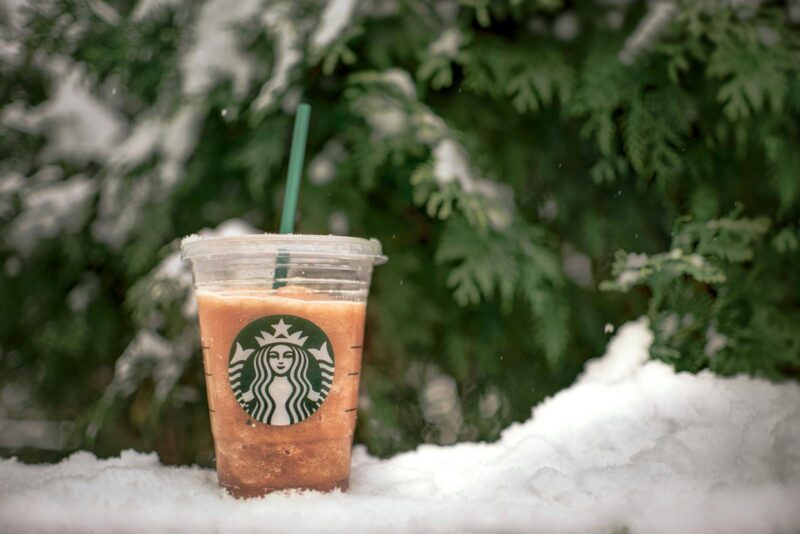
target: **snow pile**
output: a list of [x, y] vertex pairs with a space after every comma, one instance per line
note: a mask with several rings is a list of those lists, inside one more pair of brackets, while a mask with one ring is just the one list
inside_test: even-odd
[[604, 357], [591, 363], [577, 383], [536, 408], [530, 421], [510, 427], [496, 444], [463, 444], [449, 447], [425, 446], [385, 461], [370, 457], [361, 447], [355, 451], [350, 492], [345, 494], [285, 493], [247, 501], [236, 501], [217, 486], [214, 471], [197, 468], [169, 468], [160, 465], [156, 456], [127, 451], [118, 458], [98, 460], [88, 453], [78, 453], [58, 465], [26, 466], [12, 459], [0, 462], [0, 526], [10, 531], [218, 531], [259, 530], [480, 532], [581, 531], [624, 532], [787, 532], [800, 530], [800, 388], [795, 384], [778, 385], [744, 377], [725, 379], [708, 374], [677, 374], [663, 363], [646, 361], [652, 336], [644, 320], [623, 326]]

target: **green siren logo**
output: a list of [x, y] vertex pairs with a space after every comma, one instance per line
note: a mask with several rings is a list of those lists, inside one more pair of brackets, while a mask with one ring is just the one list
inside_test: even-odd
[[331, 344], [326, 334], [315, 324], [305, 319], [290, 315], [272, 315], [255, 320], [240, 331], [231, 348], [228, 367], [230, 382], [237, 401], [253, 419], [271, 425], [289, 425], [302, 421], [315, 413], [327, 396], [333, 379], [334, 369], [334, 357]]

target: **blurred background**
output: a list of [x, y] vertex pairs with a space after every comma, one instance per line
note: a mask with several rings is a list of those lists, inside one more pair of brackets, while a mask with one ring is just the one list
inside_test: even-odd
[[378, 237], [391, 261], [376, 270], [369, 308], [357, 440], [382, 457], [428, 443], [495, 439], [510, 423], [527, 419], [533, 405], [571, 383], [587, 359], [601, 354], [614, 328], [646, 314], [657, 337], [651, 355], [688, 372], [744, 373], [795, 381], [800, 375], [800, 79], [800, 3], [747, 0], [584, 1], [550, 0], [335, 0], [325, 1], [188, 0], [2, 0], [0, 12], [0, 455], [52, 462], [81, 447], [106, 457], [126, 448], [157, 451], [164, 462], [211, 465], [213, 457], [190, 272], [178, 257], [179, 237], [196, 232], [221, 235], [277, 230], [294, 112], [301, 100], [314, 107], [297, 231]]

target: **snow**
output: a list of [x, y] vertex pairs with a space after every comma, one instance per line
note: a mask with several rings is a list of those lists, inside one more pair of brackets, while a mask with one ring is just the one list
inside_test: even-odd
[[335, 235], [348, 235], [350, 227], [349, 219], [346, 213], [340, 210], [336, 210], [330, 213], [328, 220], [328, 226], [330, 234]]
[[190, 95], [205, 95], [219, 80], [232, 79], [235, 94], [240, 97], [244, 96], [253, 75], [255, 61], [243, 52], [238, 45], [237, 39], [240, 32], [237, 26], [250, 21], [258, 15], [261, 8], [261, 0], [212, 0], [202, 6], [194, 31], [194, 39], [191, 47], [181, 60], [181, 68], [183, 72], [183, 91]]
[[325, 143], [321, 151], [311, 160], [308, 169], [308, 177], [310, 182], [315, 185], [320, 186], [326, 185], [332, 181], [336, 174], [336, 166], [346, 155], [343, 143], [338, 138], [334, 138]]
[[447, 447], [427, 445], [384, 461], [370, 456], [362, 446], [355, 448], [350, 492], [329, 494], [286, 492], [251, 500], [235, 500], [218, 487], [214, 471], [195, 467], [164, 467], [155, 455], [126, 451], [118, 457], [101, 460], [83, 451], [56, 465], [25, 465], [13, 459], [0, 461], [0, 526], [11, 532], [254, 531], [258, 530], [338, 532], [532, 532], [788, 532], [800, 530], [800, 387], [796, 384], [775, 384], [746, 377], [723, 378], [704, 372], [697, 375], [678, 373], [664, 363], [646, 359], [653, 336], [644, 319], [622, 326], [603, 357], [590, 363], [576, 383], [535, 408], [529, 421], [510, 426], [497, 443], [466, 443]]
[[[257, 233], [261, 233], [260, 231], [245, 221], [240, 219], [231, 219], [222, 223], [214, 229], [204, 229], [195, 234], [184, 237], [181, 241], [182, 245], [193, 242], [202, 238], [213, 237], [225, 237]], [[184, 268], [188, 269], [188, 265]]]
[[[512, 223], [515, 208], [513, 190], [507, 185], [477, 176], [464, 146], [456, 140], [444, 120], [418, 100], [412, 77], [405, 70], [393, 68], [378, 72], [361, 73], [360, 78], [363, 83], [379, 85], [376, 89], [356, 99], [353, 106], [364, 118], [370, 127], [370, 139], [376, 143], [388, 138], [399, 138], [404, 135], [413, 135], [417, 142], [430, 147], [432, 152], [433, 176], [438, 186], [443, 189], [453, 184], [476, 201], [492, 229], [503, 231]], [[391, 91], [385, 90], [386, 86], [392, 87]]]
[[781, 40], [781, 36], [777, 30], [763, 24], [758, 24], [755, 28], [758, 39], [765, 47], [771, 48], [777, 45]]
[[538, 207], [537, 213], [539, 218], [547, 222], [551, 222], [555, 220], [558, 214], [559, 209], [556, 200], [551, 198], [545, 201], [542, 205]]
[[439, 373], [428, 380], [420, 392], [420, 404], [423, 416], [426, 421], [438, 427], [437, 441], [442, 444], [451, 444], [457, 440], [462, 421], [461, 405], [458, 393], [458, 385], [453, 377], [445, 374]]
[[12, 256], [7, 259], [4, 265], [4, 271], [6, 275], [12, 278], [17, 276], [21, 273], [22, 264], [20, 258], [17, 256]]
[[606, 21], [609, 27], [613, 30], [619, 30], [623, 26], [624, 22], [625, 16], [624, 12], [617, 10], [612, 10], [607, 13], [606, 17]]
[[790, 1], [787, 9], [789, 18], [794, 24], [800, 23], [800, 1], [796, 0]]
[[492, 389], [482, 396], [479, 400], [479, 413], [482, 418], [487, 419], [496, 415], [501, 406], [501, 398], [499, 394], [496, 390]]
[[[191, 289], [193, 281], [190, 266], [180, 258], [180, 250], [174, 251], [164, 257], [145, 278], [146, 288], [150, 296], [156, 303], [163, 299], [179, 301], [183, 297], [182, 313], [190, 322], [175, 338], [167, 339], [159, 331], [163, 318], [157, 309], [141, 320], [142, 326], [116, 361], [112, 380], [105, 390], [99, 406], [108, 406], [115, 398], [129, 396], [144, 379], [151, 377], [155, 385], [155, 402], [163, 402], [174, 389], [176, 383], [183, 374], [185, 366], [199, 342], [199, 335], [195, 326], [197, 308], [194, 293]], [[255, 228], [240, 219], [231, 219], [212, 229], [207, 228], [200, 231], [200, 236], [208, 237], [234, 236], [258, 232]], [[87, 429], [87, 436], [95, 437], [106, 411], [98, 409]]]
[[712, 359], [719, 351], [727, 346], [728, 342], [728, 338], [723, 334], [718, 331], [716, 324], [711, 324], [706, 332], [706, 343], [704, 349], [704, 353]]
[[312, 46], [317, 52], [321, 51], [332, 43], [344, 29], [350, 21], [356, 4], [356, 0], [329, 0], [322, 14], [320, 22], [311, 37]]
[[626, 39], [623, 50], [619, 54], [620, 61], [625, 64], [630, 64], [643, 52], [652, 46], [655, 41], [674, 18], [677, 12], [677, 8], [673, 1], [669, 0], [665, 1], [650, 2], [647, 12], [633, 33]]
[[589, 361], [586, 365], [582, 378], [582, 382], [590, 382], [610, 384], [619, 383], [643, 366], [649, 356], [648, 350], [654, 339], [645, 319], [641, 319], [637, 322], [624, 326], [620, 333], [610, 341], [606, 354], [603, 358]]
[[26, 26], [31, 13], [36, 11], [47, 12], [47, 7], [40, 5], [33, 6], [31, 0], [0, 0], [0, 7], [0, 49], [0, 63], [17, 66], [22, 60], [23, 43], [29, 31]]
[[31, 254], [41, 240], [54, 237], [65, 232], [73, 232], [79, 230], [89, 215], [87, 206], [95, 192], [95, 185], [88, 177], [78, 174], [66, 180], [49, 183], [41, 187], [26, 191], [21, 198], [22, 212], [14, 218], [10, 225], [6, 238], [13, 248], [25, 256]]
[[103, 0], [91, 0], [86, 2], [93, 13], [109, 25], [116, 26], [120, 23], [121, 17], [117, 11], [107, 3], [103, 2]]
[[50, 98], [35, 108], [29, 110], [15, 102], [5, 107], [0, 121], [3, 125], [28, 133], [45, 135], [47, 142], [38, 157], [46, 162], [62, 159], [83, 163], [90, 161], [104, 161], [119, 141], [124, 131], [124, 122], [119, 113], [90, 93], [88, 79], [79, 65], [61, 65], [56, 62], [57, 66], [51, 68], [53, 77]]
[[159, 189], [172, 188], [183, 174], [183, 167], [194, 148], [204, 114], [203, 108], [196, 104], [187, 104], [178, 109], [175, 113], [166, 117], [157, 112], [152, 112], [137, 122], [127, 137], [115, 147], [109, 158], [109, 168], [112, 174], [122, 174], [143, 163], [151, 156], [156, 153], [161, 156], [158, 168], [158, 174], [162, 182]]
[[12, 171], [0, 176], [0, 218], [6, 218], [14, 211], [14, 197], [20, 192], [24, 190], [25, 182], [25, 176], [21, 173], [17, 171]]
[[558, 16], [553, 23], [553, 33], [557, 39], [567, 42], [574, 40], [578, 35], [580, 31], [580, 23], [577, 16], [574, 12], [568, 11]]
[[152, 374], [160, 379], [156, 389], [161, 393], [160, 398], [165, 394], [163, 381], [172, 384], [170, 378], [175, 374], [169, 371], [173, 360], [172, 348], [170, 342], [149, 328], [138, 332], [121, 357], [116, 360], [114, 378], [110, 387], [124, 395], [132, 393], [139, 381], [137, 375], [142, 372], [141, 362], [146, 361], [153, 363], [158, 370]]
[[16, 63], [22, 51], [22, 43], [18, 42], [7, 36], [0, 29], [0, 63], [11, 65]]
[[262, 15], [262, 22], [267, 30], [275, 35], [273, 70], [271, 76], [263, 85], [252, 105], [253, 109], [258, 110], [268, 108], [274, 104], [277, 97], [286, 91], [289, 85], [289, 75], [292, 69], [300, 63], [303, 57], [300, 48], [300, 36], [292, 21], [289, 11], [289, 6], [279, 4], [268, 10]]
[[498, 231], [507, 228], [510, 223], [513, 215], [513, 193], [507, 185], [484, 179], [475, 177], [463, 146], [459, 143], [445, 136], [433, 150], [434, 164], [434, 175], [441, 188], [452, 182], [457, 182], [465, 193], [474, 193], [483, 197], [488, 201], [487, 208], [487, 216], [492, 227]]
[[147, 178], [141, 178], [130, 184], [126, 183], [124, 176], [115, 174], [106, 178], [102, 185], [98, 210], [98, 217], [92, 224], [91, 232], [95, 240], [108, 246], [114, 250], [120, 250], [139, 221], [144, 214], [144, 208], [152, 199], [153, 192]]
[[183, 175], [184, 164], [192, 153], [199, 133], [204, 111], [201, 107], [190, 104], [181, 108], [178, 112], [165, 127], [161, 141], [161, 151], [163, 159], [160, 164], [162, 182], [161, 187], [170, 188], [174, 186]]
[[362, 101], [368, 114], [366, 115], [366, 119], [372, 130], [371, 140], [376, 143], [388, 137], [393, 137], [401, 134], [405, 131], [408, 124], [407, 115], [405, 111], [395, 101], [377, 96], [364, 97]]
[[33, 447], [46, 450], [60, 450], [66, 446], [67, 437], [74, 428], [74, 423], [68, 422], [49, 421], [37, 419], [16, 419], [0, 418], [0, 447], [14, 448], [23, 447]]
[[22, 27], [28, 19], [27, 14], [32, 8], [30, 0], [3, 0], [0, 4], [0, 11], [2, 11], [4, 25], [12, 29], [16, 30]]
[[443, 372], [436, 364], [415, 362], [409, 366], [405, 376], [406, 382], [417, 390], [418, 401], [421, 413], [427, 425], [423, 432], [423, 436], [426, 441], [446, 445], [452, 444], [456, 442], [462, 430], [463, 420], [461, 400], [458, 393], [458, 385], [454, 377]]
[[456, 28], [448, 28], [433, 42], [429, 45], [429, 54], [433, 56], [454, 57], [456, 56], [462, 43], [463, 39], [461, 32]]
[[405, 70], [397, 68], [392, 68], [382, 71], [380, 74], [381, 79], [385, 82], [396, 87], [406, 98], [413, 99], [417, 98], [416, 88], [410, 74]]
[[[150, 274], [154, 291], [158, 292], [160, 287], [169, 285], [185, 294], [185, 299], [182, 308], [182, 313], [187, 319], [192, 320], [196, 317], [197, 309], [194, 292], [190, 290], [192, 286], [193, 280], [191, 269], [188, 263], [181, 260], [180, 251], [176, 250], [165, 257], [153, 270]], [[245, 221], [238, 219], [230, 219], [222, 223], [213, 229], [204, 229], [200, 231], [199, 236], [204, 237], [216, 237], [235, 236], [259, 233], [257, 229]], [[198, 236], [194, 235], [184, 241], [190, 241]]]
[[[205, 112], [201, 105], [190, 103], [180, 108], [170, 116], [164, 118], [154, 110], [138, 121], [129, 134], [110, 154], [100, 196], [99, 215], [92, 228], [94, 238], [116, 250], [122, 246], [145, 212], [144, 208], [147, 204], [160, 199], [170, 193], [184, 175], [185, 164], [194, 149], [202, 124]], [[156, 153], [160, 156], [156, 167], [152, 174], [131, 184], [126, 182], [125, 175], [137, 166], [145, 162]]]
[[70, 310], [77, 313], [86, 309], [91, 301], [100, 293], [100, 280], [95, 273], [89, 271], [84, 274], [80, 283], [73, 288], [67, 295], [67, 304]]
[[144, 20], [168, 9], [179, 9], [185, 2], [185, 0], [139, 0], [132, 12], [131, 17], [135, 21], [139, 21]]
[[[375, 143], [385, 138], [390, 138], [399, 136], [407, 131], [415, 118], [409, 115], [409, 105], [417, 105], [416, 98], [416, 90], [413, 80], [408, 72], [397, 68], [393, 68], [382, 71], [365, 73], [361, 75], [362, 80], [378, 84], [382, 90], [372, 92], [366, 96], [360, 97], [357, 101], [357, 111], [362, 114], [372, 130], [371, 138]], [[387, 92], [388, 87], [393, 90]], [[421, 116], [415, 120], [422, 120]], [[426, 114], [433, 114], [428, 111]], [[428, 142], [420, 139], [424, 143]]]
[[[686, 254], [681, 248], [673, 248], [669, 252], [656, 255], [650, 258], [645, 253], [627, 253], [624, 269], [617, 274], [614, 283], [619, 286], [625, 292], [647, 278], [653, 272], [660, 269], [669, 272], [681, 264], [690, 266], [699, 271], [709, 271], [713, 269], [711, 265], [702, 255], [695, 253]], [[704, 276], [713, 276], [723, 281], [725, 276], [712, 273]], [[648, 265], [651, 259], [654, 260], [652, 265]]]
[[562, 260], [562, 268], [564, 275], [578, 285], [585, 288], [591, 288], [594, 284], [594, 280], [591, 259], [588, 255], [575, 249], [571, 243], [565, 243], [561, 250]]

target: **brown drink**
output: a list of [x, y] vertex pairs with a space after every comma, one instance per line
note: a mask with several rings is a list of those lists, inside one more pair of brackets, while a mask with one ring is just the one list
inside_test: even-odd
[[[184, 243], [184, 255], [193, 260], [211, 426], [215, 445], [217, 471], [220, 482], [233, 496], [248, 497], [291, 488], [327, 491], [348, 486], [351, 450], [356, 418], [366, 302], [372, 265], [382, 259], [378, 242], [347, 238], [304, 236], [252, 236], [262, 238], [262, 243], [244, 238], [247, 251], [255, 242], [258, 253], [249, 252], [243, 266], [240, 246], [234, 254], [216, 256], [204, 249], [205, 264], [190, 255], [192, 245]], [[288, 259], [272, 254], [269, 240], [299, 239], [303, 246], [310, 237], [325, 243], [335, 240], [336, 248], [327, 254], [304, 248]], [[378, 248], [360, 256], [341, 250], [341, 241]], [[288, 281], [292, 286], [273, 288]], [[276, 264], [279, 284], [275, 283]], [[218, 239], [198, 240], [207, 243]]]
[[[301, 488], [321, 490], [346, 489], [350, 470], [350, 453], [355, 425], [365, 312], [366, 304], [346, 301], [307, 300], [312, 295], [261, 295], [247, 292], [213, 293], [200, 290], [197, 294], [212, 432], [214, 436], [219, 482], [236, 496], [260, 495], [272, 489]], [[263, 424], [245, 411], [235, 396], [229, 376], [229, 354], [237, 334], [250, 323], [263, 317], [288, 315], [306, 319], [317, 325], [327, 334], [335, 360], [333, 378], [327, 397], [313, 414], [294, 424]], [[275, 407], [272, 416], [273, 422], [288, 409]], [[275, 336], [277, 347], [291, 345], [281, 342], [280, 336]]]

